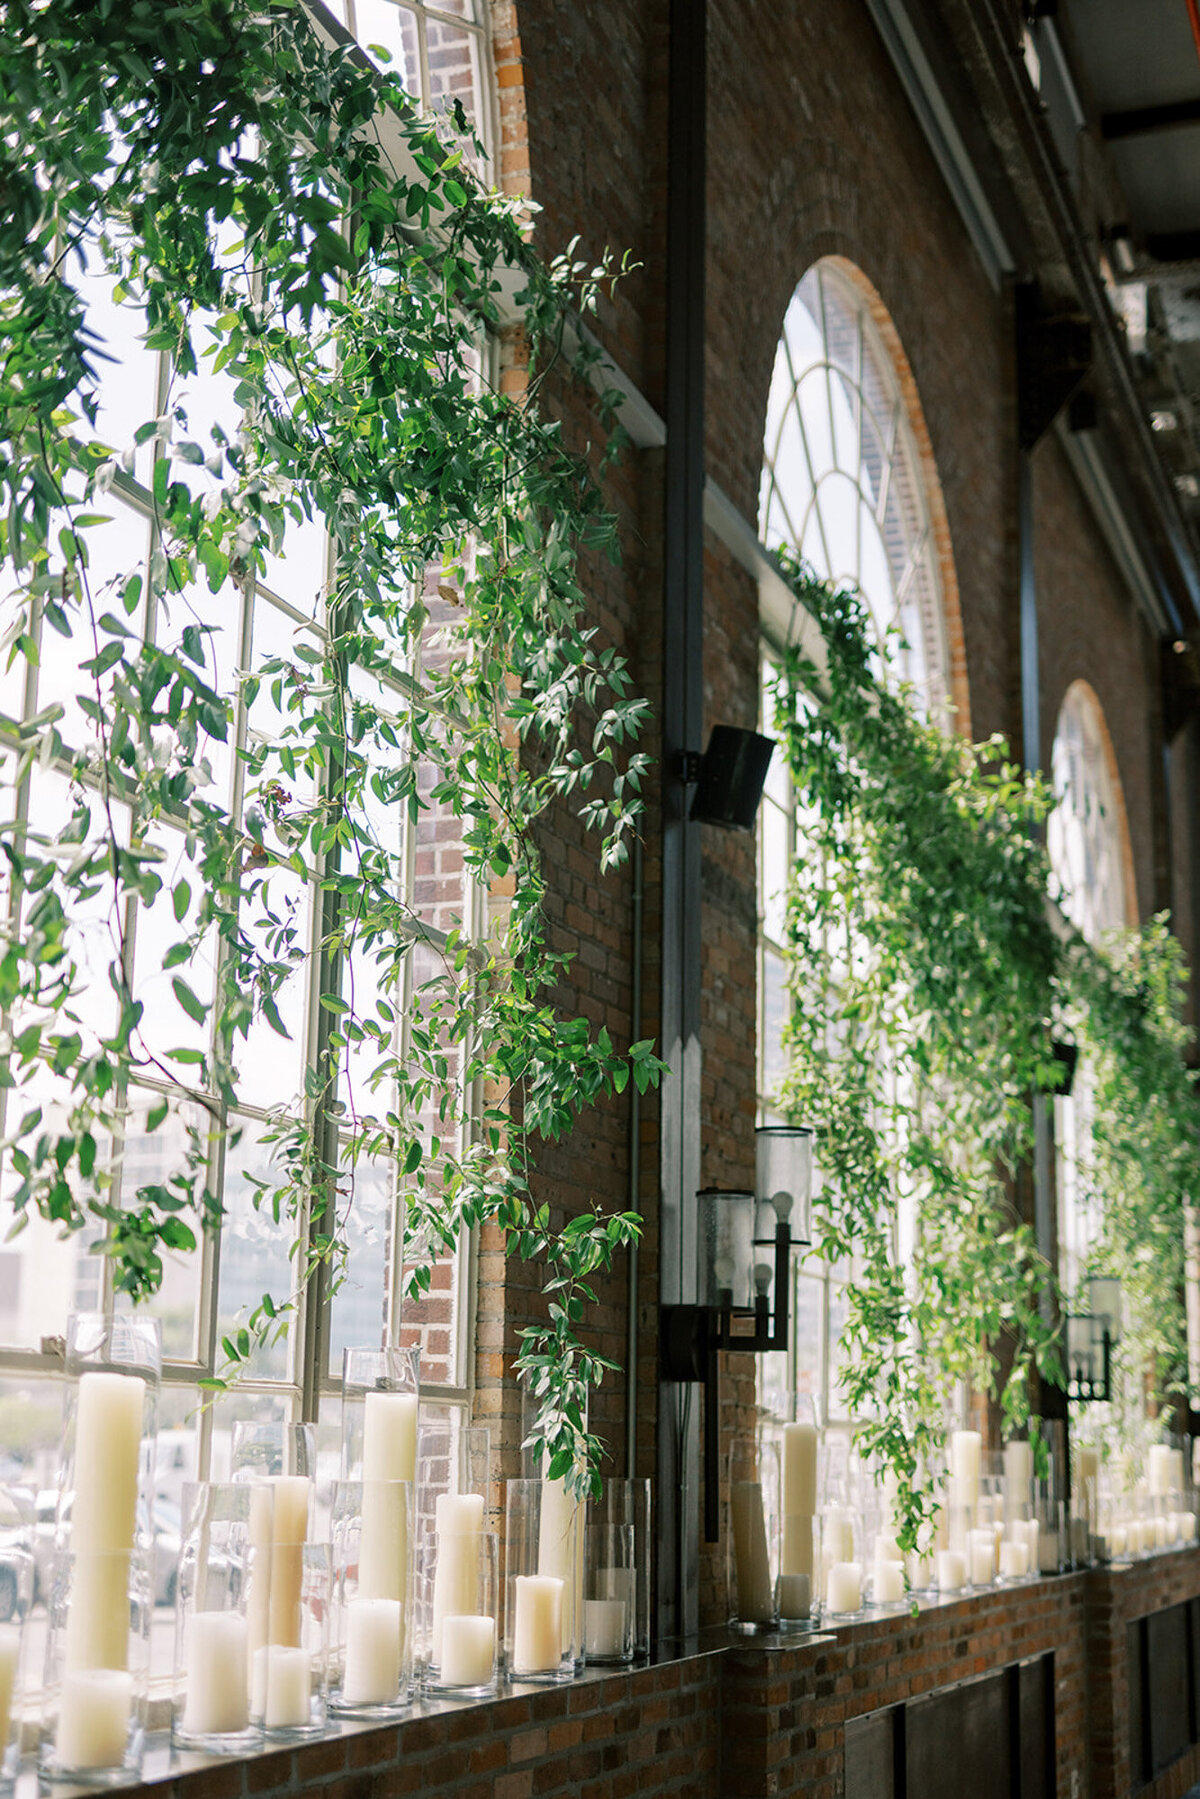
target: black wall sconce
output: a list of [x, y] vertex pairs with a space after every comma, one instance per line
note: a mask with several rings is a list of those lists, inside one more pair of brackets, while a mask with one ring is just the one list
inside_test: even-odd
[[686, 784], [696, 784], [689, 815], [693, 821], [713, 824], [728, 829], [752, 830], [774, 745], [773, 740], [756, 732], [718, 724], [712, 730], [705, 753], [687, 752], [683, 758], [682, 778]]
[[1067, 1395], [1069, 1400], [1080, 1402], [1095, 1400], [1108, 1401], [1111, 1397], [1111, 1354], [1119, 1341], [1120, 1325], [1120, 1281], [1116, 1278], [1092, 1277], [1088, 1282], [1088, 1314], [1067, 1315], [1066, 1351], [1068, 1382]]
[[706, 1542], [719, 1540], [719, 1351], [762, 1354], [788, 1349], [791, 1246], [811, 1239], [812, 1133], [807, 1127], [767, 1126], [756, 1131], [756, 1192], [705, 1188], [697, 1193], [697, 1303], [664, 1306], [661, 1316], [661, 1369], [664, 1380], [702, 1383], [705, 1389], [704, 1510]]

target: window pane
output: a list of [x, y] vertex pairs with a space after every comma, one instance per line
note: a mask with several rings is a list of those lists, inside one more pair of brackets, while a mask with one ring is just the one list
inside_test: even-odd
[[380, 1343], [384, 1338], [387, 1322], [387, 1296], [391, 1250], [391, 1225], [394, 1166], [388, 1160], [360, 1158], [355, 1166], [345, 1166], [342, 1182], [343, 1196], [339, 1205], [350, 1251], [345, 1280], [333, 1297], [330, 1333], [329, 1375], [336, 1378], [340, 1373], [344, 1347]]
[[[276, 1225], [269, 1193], [284, 1179], [285, 1165], [280, 1143], [263, 1141], [270, 1127], [256, 1121], [242, 1119], [240, 1141], [227, 1149], [224, 1200], [225, 1213], [220, 1240], [220, 1280], [218, 1332], [221, 1337], [238, 1329], [267, 1293], [280, 1304], [292, 1294], [294, 1282], [288, 1247], [294, 1226], [286, 1216]], [[288, 1380], [291, 1366], [290, 1337], [255, 1351], [245, 1372], [256, 1379]], [[256, 1205], [261, 1186], [265, 1182], [269, 1195]]]

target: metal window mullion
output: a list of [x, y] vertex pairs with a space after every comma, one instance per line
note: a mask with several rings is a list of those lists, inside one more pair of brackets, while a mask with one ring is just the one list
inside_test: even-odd
[[[322, 1069], [327, 1063], [336, 1016], [321, 1004], [322, 994], [340, 995], [345, 957], [341, 949], [330, 949], [344, 917], [342, 895], [324, 883], [337, 873], [342, 858], [337, 846], [321, 854], [312, 919], [316, 951], [309, 964], [317, 970], [309, 992], [308, 1040], [312, 1065]], [[331, 1296], [328, 1263], [322, 1258], [306, 1280], [302, 1291], [298, 1369], [302, 1419], [316, 1420], [327, 1368]], [[319, 1158], [331, 1172], [324, 1230], [336, 1229], [336, 1173], [341, 1161], [341, 1131], [336, 1113], [337, 1077], [322, 1097], [305, 1095], [305, 1105]], [[341, 746], [328, 758], [323, 789], [332, 817], [335, 797], [344, 792], [345, 760]], [[337, 651], [332, 705], [350, 705], [349, 671], [343, 651]], [[310, 1252], [319, 1233], [311, 1193], [305, 1196], [305, 1249]], [[341, 624], [335, 601], [333, 613], [326, 616], [330, 645], [340, 636]], [[326, 539], [326, 590], [332, 577], [336, 548]]]
[[[201, 1278], [198, 1298], [197, 1355], [208, 1374], [215, 1374], [216, 1363], [223, 1223], [201, 1233]], [[248, 735], [248, 713], [243, 686], [238, 682], [234, 695], [233, 752], [229, 797], [231, 822], [240, 820], [245, 792], [244, 751]], [[218, 1116], [212, 1132], [208, 1166], [210, 1187], [223, 1206], [228, 1155], [229, 1107], [218, 1098]], [[238, 667], [249, 669], [252, 648], [255, 587], [251, 576], [240, 589]], [[218, 936], [214, 972], [214, 1001], [219, 1001], [227, 951]], [[205, 1464], [211, 1451], [211, 1418], [208, 1410], [203, 1414], [202, 1454]], [[220, 1004], [215, 1004], [211, 1050], [216, 1048], [216, 1018]]]
[[[407, 1195], [401, 1178], [397, 1158], [391, 1225], [392, 1254], [388, 1288], [388, 1320], [389, 1342], [400, 1342], [404, 1295], [404, 1259]], [[406, 1068], [411, 1051], [411, 1017], [414, 981], [413, 965], [416, 938], [402, 962], [397, 1003], [398, 1021], [393, 1037], [395, 1052]], [[406, 802], [401, 849], [401, 902], [411, 916], [414, 908], [417, 825], [412, 804]], [[406, 733], [410, 764], [416, 763], [411, 748], [411, 733]], [[415, 659], [415, 675], [419, 680], [420, 660], [419, 647]]]

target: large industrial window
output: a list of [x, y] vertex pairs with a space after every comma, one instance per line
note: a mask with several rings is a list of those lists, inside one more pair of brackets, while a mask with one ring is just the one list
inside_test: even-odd
[[[355, 956], [306, 958], [278, 997], [287, 1040], [262, 1020], [234, 1044], [239, 1108], [215, 1134], [199, 1104], [152, 1132], [146, 1121], [163, 1093], [179, 1099], [186, 1076], [170, 1051], [210, 1051], [209, 1026], [182, 1009], [161, 958], [177, 935], [168, 905], [111, 907], [102, 893], [72, 924], [72, 953], [87, 977], [78, 1007], [82, 1028], [104, 1031], [115, 1000], [105, 970], [122, 952], [144, 1012], [148, 1058], [123, 1099], [119, 1139], [99, 1146], [97, 1165], [112, 1173], [114, 1201], [176, 1170], [189, 1125], [208, 1143], [207, 1183], [225, 1207], [221, 1229], [191, 1254], [169, 1257], [155, 1309], [162, 1319], [165, 1365], [160, 1415], [164, 1487], [225, 1469], [232, 1421], [241, 1416], [315, 1416], [332, 1455], [342, 1347], [353, 1342], [421, 1342], [423, 1380], [451, 1405], [466, 1405], [469, 1386], [469, 1245], [434, 1268], [432, 1290], [416, 1305], [402, 1303], [403, 1181], [390, 1158], [343, 1164], [339, 1198], [351, 1248], [344, 1281], [322, 1307], [304, 1300], [288, 1335], [257, 1353], [232, 1393], [202, 1411], [200, 1381], [222, 1370], [221, 1340], [266, 1293], [287, 1296], [296, 1284], [287, 1231], [254, 1205], [257, 1186], [281, 1152], [270, 1135], [305, 1103], [305, 1075], [316, 1041], [323, 985], [366, 978]], [[88, 580], [95, 612], [111, 610], [127, 579], [162, 554], [154, 517], [155, 442], [134, 445], [136, 427], [175, 410], [188, 439], [211, 444], [214, 427], [235, 441], [240, 415], [231, 377], [212, 370], [203, 318], [192, 319], [200, 374], [188, 377], [145, 343], [146, 318], [107, 273], [97, 245], [84, 242], [64, 255], [63, 274], [86, 302], [88, 323], [110, 363], [93, 432], [119, 454], [104, 504], [108, 522], [90, 529]], [[175, 643], [189, 622], [202, 627], [207, 681], [231, 706], [228, 742], [209, 741], [207, 795], [240, 819], [248, 802], [246, 752], [285, 727], [269, 681], [249, 701], [241, 680], [271, 658], [300, 659], [326, 632], [326, 600], [336, 552], [319, 519], [292, 525], [261, 576], [146, 603], [129, 624], [149, 638]], [[0, 1166], [0, 1478], [51, 1487], [59, 1448], [58, 1340], [71, 1310], [114, 1305], [100, 1226], [66, 1237], [34, 1214], [12, 1236], [14, 1171], [7, 1155]], [[99, 831], [95, 789], [72, 762], [97, 728], [85, 705], [91, 644], [52, 630], [43, 598], [18, 595], [11, 567], [0, 569], [4, 624], [32, 636], [37, 657], [0, 658], [0, 822], [9, 833], [52, 844], [85, 805]], [[456, 98], [484, 140], [492, 139], [486, 39], [474, 0], [427, 6], [413, 0], [348, 0], [331, 11], [366, 44], [383, 44], [429, 110], [445, 112]], [[457, 822], [433, 800], [418, 768], [425, 804], [414, 823], [403, 806], [380, 807], [371, 824], [396, 858], [415, 937], [404, 978], [408, 988], [433, 976], [447, 932], [482, 930], [486, 898], [464, 874]], [[330, 921], [317, 916], [321, 866], [272, 871], [251, 902], [306, 950], [319, 948]], [[10, 1137], [32, 1109], [59, 1114], [69, 1098], [46, 1069], [27, 1086], [0, 1090], [0, 1137]], [[20, 729], [56, 701], [66, 756], [44, 758], [15, 783]], [[345, 1053], [337, 1100], [345, 1115], [386, 1111], [387, 1093], [371, 1089], [366, 1062]], [[179, 828], [153, 827], [163, 884], [198, 883], [182, 819]], [[384, 710], [417, 668], [350, 672], [348, 700]], [[201, 956], [185, 973], [200, 1002], [212, 999], [216, 968]], [[441, 599], [435, 585], [423, 596], [430, 621], [422, 654], [435, 654]], [[204, 489], [205, 469], [172, 463], [172, 476]], [[116, 807], [113, 822], [126, 841], [138, 825], [127, 808]], [[396, 1050], [404, 1050], [405, 992], [398, 993]], [[12, 918], [25, 900], [5, 886], [0, 904]], [[461, 1050], [448, 1050], [451, 1081], [463, 1065]]]
[[[839, 259], [825, 259], [804, 275], [789, 304], [775, 358], [767, 408], [758, 530], [766, 546], [798, 552], [819, 576], [860, 589], [878, 633], [925, 711], [947, 713], [952, 694], [943, 571], [928, 470], [922, 463], [912, 383], [880, 303], [858, 272]], [[803, 856], [804, 822], [781, 766], [771, 772], [759, 820], [758, 1079], [760, 1121], [770, 1123], [784, 1061], [782, 1038], [788, 1012], [784, 946], [784, 894], [797, 851]], [[836, 1346], [846, 1317], [846, 1270], [812, 1258], [796, 1261], [792, 1345], [787, 1356], [763, 1358], [760, 1400], [775, 1416], [792, 1417], [797, 1398], [813, 1398], [820, 1418], [836, 1426], [849, 1424], [837, 1387]], [[764, 691], [771, 663], [784, 647], [770, 621], [763, 620]], [[903, 1254], [906, 1223], [902, 1218], [898, 1253]], [[771, 731], [765, 704], [761, 728]]]
[[[1051, 775], [1056, 804], [1048, 822], [1047, 847], [1065, 913], [1087, 940], [1094, 942], [1135, 922], [1136, 913], [1126, 815], [1112, 747], [1097, 696], [1085, 681], [1073, 682], [1060, 708], [1052, 750]], [[1088, 1254], [1100, 1228], [1079, 1170], [1087, 1164], [1093, 1084], [1085, 1062], [1078, 1068], [1071, 1094], [1055, 1098], [1056, 1183], [1058, 1220], [1059, 1277], [1065, 1292], [1073, 1294], [1087, 1268]]]

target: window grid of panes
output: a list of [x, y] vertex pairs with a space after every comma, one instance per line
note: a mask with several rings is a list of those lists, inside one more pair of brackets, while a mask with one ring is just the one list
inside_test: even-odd
[[[1070, 686], [1060, 709], [1051, 756], [1051, 779], [1056, 802], [1047, 826], [1047, 848], [1051, 867], [1061, 887], [1064, 912], [1092, 943], [1127, 924], [1126, 875], [1128, 855], [1122, 824], [1123, 809], [1110, 761], [1111, 753], [1099, 704], [1084, 682]], [[1079, 1171], [1086, 1167], [1093, 1106], [1093, 1078], [1085, 1060], [1077, 1068], [1071, 1095], [1058, 1095], [1054, 1100], [1059, 1277], [1066, 1294], [1073, 1295], [1087, 1270], [1088, 1257], [1100, 1231], [1100, 1218]]]
[[[894, 362], [866, 292], [843, 265], [824, 259], [803, 276], [788, 307], [776, 356], [767, 408], [758, 530], [765, 544], [799, 553], [821, 577], [860, 589], [881, 645], [889, 633], [902, 678], [913, 684], [919, 704], [931, 711], [942, 707], [949, 695], [949, 660], [939, 569], [919, 456]], [[784, 959], [784, 900], [789, 870], [804, 852], [804, 821], [777, 755], [760, 810], [758, 826], [758, 1084], [760, 1122], [770, 1122], [783, 1064], [782, 1036], [789, 1008]], [[847, 1318], [846, 1271], [812, 1257], [795, 1259], [791, 1342], [787, 1356], [761, 1358], [760, 1400], [775, 1416], [791, 1417], [797, 1404], [811, 1400], [824, 1423], [842, 1427], [850, 1423], [837, 1388], [837, 1346]], [[763, 641], [761, 730], [772, 731], [769, 679], [779, 645]], [[897, 1234], [897, 1254], [910, 1254], [914, 1218], [902, 1205]]]
[[483, 144], [489, 162], [479, 173], [488, 174], [495, 140], [489, 39], [483, 0], [444, 0], [439, 4], [426, 4], [421, 0], [326, 0], [327, 8], [366, 51], [400, 79], [408, 92], [419, 99], [424, 109], [433, 115], [448, 115], [455, 101], [460, 101], [476, 136]]
[[895, 367], [866, 293], [836, 261], [822, 260], [798, 284], [785, 316], [768, 397], [759, 515], [761, 539], [771, 548], [786, 546], [812, 566], [819, 577], [862, 590], [881, 642], [890, 633], [902, 678], [915, 685], [927, 710], [936, 712], [947, 700], [949, 661], [938, 560], [917, 447]]
[[[172, 1049], [211, 1051], [210, 1030], [182, 1010], [161, 959], [178, 936], [168, 898], [179, 879], [200, 886], [183, 820], [149, 831], [166, 893], [149, 909], [130, 899], [117, 919], [101, 894], [71, 922], [72, 949], [84, 979], [77, 1006], [83, 1023], [101, 1036], [116, 1017], [106, 966], [121, 952], [144, 1011], [143, 1035], [153, 1060], [122, 1098], [120, 1140], [101, 1147], [116, 1201], [178, 1169], [189, 1120], [209, 1143], [208, 1185], [225, 1207], [219, 1235], [204, 1236], [195, 1254], [167, 1254], [162, 1290], [152, 1308], [163, 1322], [165, 1368], [160, 1427], [184, 1479], [222, 1471], [232, 1419], [248, 1414], [298, 1416], [314, 1343], [323, 1346], [308, 1408], [333, 1427], [343, 1346], [388, 1339], [422, 1344], [424, 1377], [447, 1401], [467, 1402], [468, 1246], [434, 1266], [432, 1290], [417, 1305], [401, 1305], [403, 1235], [395, 1226], [403, 1195], [394, 1158], [343, 1165], [339, 1206], [349, 1212], [350, 1262], [326, 1310], [304, 1300], [287, 1338], [256, 1352], [233, 1394], [200, 1413], [198, 1381], [220, 1371], [221, 1341], [269, 1291], [277, 1299], [294, 1287], [287, 1231], [255, 1206], [254, 1177], [268, 1177], [279, 1150], [268, 1141], [278, 1112], [296, 1116], [317, 1038], [321, 981], [336, 971], [320, 949], [319, 868], [272, 870], [254, 891], [251, 911], [291, 921], [308, 955], [277, 996], [287, 1040], [259, 1018], [234, 1044], [239, 1110], [214, 1130], [201, 1103], [149, 1134], [145, 1116], [160, 1095], [182, 1096], [169, 1059]], [[233, 696], [230, 741], [206, 744], [212, 782], [201, 791], [241, 818], [246, 797], [246, 751], [285, 728], [267, 680], [249, 704], [238, 675], [323, 640], [331, 551], [321, 522], [293, 522], [261, 578], [145, 601], [137, 625], [149, 640], [173, 644], [187, 623], [205, 626], [206, 678], [221, 696]], [[60, 1240], [56, 1227], [35, 1216], [11, 1239], [13, 1172], [0, 1170], [0, 1393], [37, 1425], [9, 1433], [2, 1472], [42, 1488], [52, 1483], [58, 1432], [43, 1397], [29, 1385], [59, 1367], [53, 1345], [72, 1310], [113, 1306], [99, 1226]], [[186, 379], [142, 343], [143, 316], [128, 299], [120, 304], [96, 254], [86, 250], [66, 268], [115, 367], [103, 389], [95, 434], [113, 447], [132, 443], [135, 427], [177, 405], [186, 416], [186, 437], [208, 446], [215, 426], [232, 442], [240, 419], [233, 381], [206, 366], [204, 321], [193, 330], [201, 373]], [[431, 799], [432, 769], [417, 774], [426, 802], [417, 820], [372, 800], [371, 825], [400, 862], [402, 897], [414, 920], [414, 944], [404, 962], [393, 1048], [403, 1054], [413, 984], [439, 977], [438, 948], [452, 927], [480, 933], [486, 898], [464, 872], [458, 822]], [[103, 503], [107, 523], [90, 528], [88, 581], [93, 612], [118, 611], [123, 584], [160, 554], [150, 486], [156, 449], [143, 444], [117, 469]], [[81, 669], [93, 647], [50, 630], [35, 599], [27, 625], [40, 649], [36, 665], [17, 658], [0, 679], [0, 711], [17, 729], [54, 701], [64, 708], [59, 728], [68, 752], [87, 748], [93, 727], [78, 703], [91, 678]], [[14, 789], [15, 731], [1, 728], [6, 816], [53, 840], [85, 794], [97, 813], [95, 790], [66, 763], [38, 763]], [[0, 1093], [0, 1132], [11, 1132], [35, 1103], [60, 1113], [68, 1097], [40, 1072], [33, 1086]], [[347, 1115], [387, 1109], [386, 1091], [375, 1097], [361, 1055], [343, 1054], [339, 1097]], [[383, 711], [401, 699], [400, 681], [354, 669], [349, 694]], [[206, 1006], [214, 997], [217, 970], [210, 950], [179, 970]], [[344, 994], [369, 979], [368, 966], [352, 953], [340, 967]], [[113, 819], [124, 842], [138, 826], [129, 806], [116, 806]], [[436, 654], [439, 598], [429, 591], [429, 654]], [[205, 484], [204, 469], [172, 461], [172, 476]], [[1, 572], [7, 610], [17, 607], [11, 568]]]

